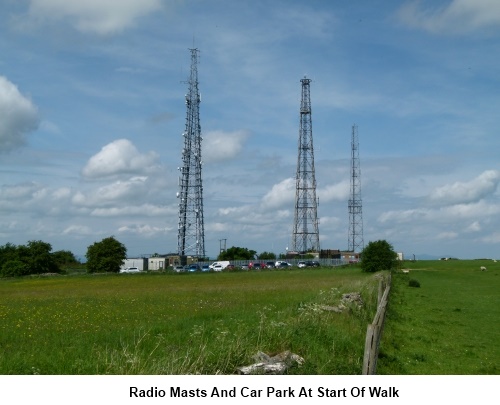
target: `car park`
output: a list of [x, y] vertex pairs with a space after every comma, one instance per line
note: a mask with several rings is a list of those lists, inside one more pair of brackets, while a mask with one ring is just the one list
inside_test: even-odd
[[120, 269], [120, 273], [137, 273], [141, 271], [136, 267], [126, 267], [128, 268]]

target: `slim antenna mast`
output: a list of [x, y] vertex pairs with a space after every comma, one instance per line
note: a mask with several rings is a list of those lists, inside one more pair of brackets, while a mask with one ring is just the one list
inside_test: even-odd
[[364, 249], [363, 230], [362, 205], [361, 192], [361, 177], [359, 153], [358, 129], [356, 124], [352, 126], [351, 149], [351, 168], [350, 191], [350, 198], [348, 203], [349, 215], [348, 249], [351, 252], [360, 252]]
[[199, 105], [201, 100], [198, 88], [198, 69], [197, 71], [199, 49], [191, 48], [191, 65], [190, 76], [188, 81], [189, 91], [185, 98], [187, 108], [185, 130], [183, 134], [184, 140], [184, 147], [182, 151], [182, 160], [183, 164], [180, 168], [179, 187], [178, 197], [179, 201], [178, 246], [178, 254], [182, 257], [189, 255], [199, 258], [205, 258], [205, 253], [202, 174], [201, 143], [202, 139], [199, 112]]
[[302, 89], [300, 112], [300, 123], [298, 149], [298, 156], [296, 178], [296, 191], [295, 206], [294, 225], [292, 235], [292, 249], [297, 253], [319, 252], [320, 248], [319, 243], [319, 236], [317, 212], [316, 183], [315, 177], [314, 156], [312, 129], [310, 92], [310, 84], [311, 80], [305, 77], [301, 79]]

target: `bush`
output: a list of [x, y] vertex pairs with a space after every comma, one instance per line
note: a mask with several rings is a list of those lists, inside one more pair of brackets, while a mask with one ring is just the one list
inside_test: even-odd
[[410, 279], [409, 281], [409, 285], [410, 287], [414, 287], [419, 288], [420, 286], [420, 285], [419, 281], [418, 281], [414, 279]]
[[28, 273], [26, 266], [22, 261], [18, 260], [11, 260], [4, 263], [1, 269], [1, 273], [3, 277], [11, 277], [22, 276]]
[[380, 240], [369, 242], [368, 244], [361, 253], [361, 267], [364, 272], [374, 272], [382, 270], [391, 270], [397, 267], [397, 255], [391, 244], [384, 240]]

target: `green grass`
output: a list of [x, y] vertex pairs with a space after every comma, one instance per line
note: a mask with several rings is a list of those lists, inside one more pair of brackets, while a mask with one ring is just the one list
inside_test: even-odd
[[[378, 374], [473, 375], [500, 374], [500, 263], [484, 260], [425, 261], [403, 264], [410, 269], [410, 274], [395, 274], [389, 302], [389, 309], [381, 344], [377, 370]], [[419, 281], [420, 287], [412, 287], [408, 284], [411, 279]], [[487, 272], [480, 272], [480, 266], [487, 266]]]
[[[290, 370], [290, 374], [361, 374], [366, 327], [375, 313], [377, 281], [374, 275], [362, 273], [359, 269], [319, 269], [311, 270], [270, 271], [211, 274], [168, 274], [82, 275], [0, 280], [0, 374], [233, 374], [238, 366], [251, 364], [253, 355], [259, 350], [272, 355], [288, 349], [306, 359], [304, 365]], [[343, 292], [360, 291], [366, 304], [361, 310], [354, 307], [341, 314], [319, 310], [321, 304], [336, 305]]]

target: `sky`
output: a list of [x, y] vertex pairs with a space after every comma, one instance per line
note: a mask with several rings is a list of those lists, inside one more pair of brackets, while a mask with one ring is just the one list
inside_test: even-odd
[[348, 249], [351, 125], [358, 125], [364, 243], [384, 239], [407, 258], [450, 257], [466, 259], [499, 257], [500, 235], [500, 131], [500, 2], [496, 0], [436, 0], [240, 1], [216, 0], [0, 0], [0, 245], [40, 240], [51, 244], [53, 251], [67, 250], [84, 257], [88, 246], [111, 235], [126, 245], [129, 257], [177, 252], [178, 202], [176, 197], [186, 115], [184, 99], [190, 67], [190, 47], [201, 51], [198, 68], [203, 170], [205, 237], [206, 254], [215, 259], [223, 243], [262, 252], [284, 253], [291, 243], [293, 223], [302, 77], [311, 78], [311, 111], [320, 240], [322, 249]]

